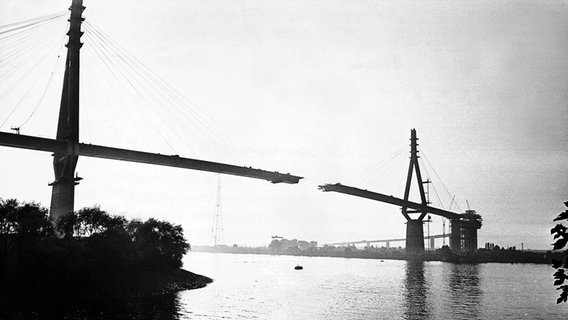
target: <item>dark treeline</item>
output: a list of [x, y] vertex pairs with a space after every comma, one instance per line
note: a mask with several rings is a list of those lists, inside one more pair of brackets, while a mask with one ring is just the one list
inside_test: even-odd
[[20, 203], [16, 200], [0, 200], [0, 318], [4, 317], [3, 311], [11, 309], [27, 310], [31, 307], [56, 309], [63, 304], [76, 303], [78, 297], [89, 299], [96, 295], [106, 295], [110, 294], [123, 295], [125, 291], [142, 290], [150, 284], [151, 289], [162, 288], [157, 283], [164, 274], [169, 279], [173, 271], [180, 271], [183, 256], [190, 248], [189, 243], [185, 240], [181, 226], [153, 219], [144, 221], [127, 219], [121, 216], [108, 214], [97, 206], [82, 209], [72, 214], [61, 217], [57, 223], [52, 223], [47, 210], [36, 203]]

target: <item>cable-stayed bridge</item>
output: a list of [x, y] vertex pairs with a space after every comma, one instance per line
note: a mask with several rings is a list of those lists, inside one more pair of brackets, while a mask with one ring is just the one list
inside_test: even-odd
[[[266, 180], [275, 183], [297, 183], [303, 177], [271, 171], [216, 162], [181, 157], [177, 155], [167, 155], [92, 144], [81, 143], [79, 139], [79, 112], [80, 50], [83, 45], [80, 40], [83, 35], [81, 28], [84, 19], [81, 15], [85, 9], [82, 0], [72, 0], [70, 11], [67, 51], [56, 138], [55, 139], [24, 135], [19, 134], [20, 127], [16, 128], [17, 133], [0, 132], [0, 145], [10, 147], [42, 151], [53, 153], [53, 166], [56, 179], [51, 183], [52, 191], [50, 214], [55, 221], [62, 215], [74, 212], [74, 205], [75, 187], [82, 178], [76, 176], [76, 168], [79, 156], [83, 156], [142, 163], [220, 173], [250, 178]], [[8, 28], [3, 33], [13, 36], [21, 32], [25, 32], [30, 26], [48, 23], [62, 15], [58, 14]]]
[[[72, 0], [66, 55], [64, 62], [63, 90], [61, 95], [55, 138], [21, 134], [20, 129], [35, 119], [40, 103], [35, 106], [27, 118], [22, 119], [21, 125], [13, 127], [16, 133], [0, 132], [0, 145], [10, 147], [48, 152], [52, 153], [55, 178], [51, 184], [52, 192], [50, 213], [56, 220], [59, 216], [73, 211], [75, 187], [82, 178], [77, 175], [76, 168], [79, 157], [93, 157], [220, 173], [269, 181], [273, 183], [298, 183], [302, 177], [294, 175], [213, 161], [201, 160], [179, 156], [177, 152], [168, 153], [146, 152], [102, 144], [83, 143], [79, 140], [80, 108], [79, 81], [86, 80], [80, 76], [81, 39], [84, 34], [81, 28], [84, 24], [88, 28], [87, 39], [93, 43], [93, 58], [98, 59], [106, 69], [112, 70], [123, 83], [141, 96], [140, 104], [147, 107], [156, 119], [167, 120], [168, 114], [162, 107], [170, 103], [185, 117], [195, 116], [193, 108], [183, 108], [184, 103], [178, 94], [137, 60], [126, 57], [119, 47], [113, 45], [101, 30], [81, 17], [84, 8], [82, 0]], [[341, 184], [326, 184], [320, 186], [322, 190], [346, 194], [400, 206], [407, 223], [406, 247], [410, 251], [419, 253], [424, 250], [424, 236], [423, 225], [425, 216], [430, 213], [449, 219], [451, 223], [450, 245], [454, 251], [473, 251], [477, 245], [477, 230], [481, 225], [481, 217], [471, 210], [464, 215], [430, 206], [423, 186], [429, 183], [429, 179], [423, 180], [420, 172], [416, 130], [411, 130], [411, 158], [403, 199]], [[42, 27], [38, 37], [58, 30], [54, 22], [67, 14], [55, 14], [0, 29], [1, 40], [22, 35], [28, 36]], [[42, 59], [33, 60], [27, 51], [42, 49], [32, 40], [16, 40], [8, 49], [16, 62], [9, 72], [17, 72], [19, 66], [32, 61], [32, 67], [46, 65]], [[409, 192], [413, 174], [415, 174], [421, 199], [417, 202], [409, 201]], [[101, 112], [103, 116], [114, 117], [122, 113], [128, 116], [127, 110], [118, 109], [111, 112]], [[8, 112], [8, 116], [0, 125], [1, 130], [20, 103]], [[176, 150], [169, 144], [178, 143], [165, 140], [158, 128], [153, 128], [171, 149]], [[94, 98], [109, 101], [102, 91], [96, 93]], [[182, 121], [174, 118], [171, 122], [163, 121], [168, 127]], [[176, 140], [183, 141], [184, 132], [175, 132]], [[139, 130], [142, 136], [147, 128], [136, 126], [131, 130]], [[96, 111], [81, 109], [81, 113], [89, 111], [89, 116], [97, 116]], [[154, 120], [142, 124], [148, 128], [156, 125]], [[16, 81], [20, 83], [25, 80], [25, 73]], [[149, 96], [142, 96], [143, 92], [155, 92]], [[107, 133], [112, 137], [118, 137], [114, 132]], [[12, 91], [15, 87], [7, 88], [6, 92]], [[418, 218], [411, 218], [412, 214], [418, 214]], [[112, 81], [102, 76], [102, 81]], [[100, 76], [94, 71], [93, 78]], [[111, 58], [118, 53], [118, 59]]]

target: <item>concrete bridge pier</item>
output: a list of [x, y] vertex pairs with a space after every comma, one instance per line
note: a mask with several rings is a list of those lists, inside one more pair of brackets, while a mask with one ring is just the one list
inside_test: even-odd
[[423, 220], [407, 220], [406, 241], [406, 252], [410, 254], [423, 253], [424, 251], [424, 241], [423, 224]]

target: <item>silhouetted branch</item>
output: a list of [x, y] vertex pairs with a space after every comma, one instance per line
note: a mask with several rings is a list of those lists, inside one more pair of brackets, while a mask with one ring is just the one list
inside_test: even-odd
[[[558, 298], [556, 303], [567, 302], [568, 298], [568, 285], [563, 283], [568, 279], [568, 275], [565, 273], [568, 268], [568, 250], [566, 250], [562, 259], [558, 260], [554, 259], [552, 262], [552, 267], [557, 269], [553, 276], [555, 280], [554, 286], [558, 286], [557, 289], [561, 291], [559, 298]], [[556, 241], [553, 244], [553, 250], [562, 250], [568, 244], [568, 228], [560, 224], [558, 224], [551, 229], [551, 234]], [[568, 220], [568, 210], [563, 211], [552, 221]], [[568, 207], [568, 201], [563, 203]]]

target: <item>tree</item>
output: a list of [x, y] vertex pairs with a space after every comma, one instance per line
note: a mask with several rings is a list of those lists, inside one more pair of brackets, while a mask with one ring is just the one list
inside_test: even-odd
[[127, 222], [125, 218], [121, 216], [110, 215], [106, 211], [101, 210], [99, 206], [93, 206], [80, 209], [73, 214], [68, 214], [61, 217], [60, 218], [57, 223], [57, 230], [62, 234], [66, 236], [89, 237], [93, 235], [107, 233], [111, 231], [124, 231], [126, 228]]
[[21, 239], [43, 239], [53, 236], [53, 227], [48, 214], [48, 210], [33, 202], [20, 204], [17, 200], [13, 199], [5, 200], [0, 199], [0, 234], [6, 239], [9, 234], [15, 234]]
[[77, 223], [77, 217], [76, 215], [71, 213], [67, 213], [59, 217], [60, 218], [56, 221], [56, 225], [55, 227], [58, 233], [66, 238], [71, 238], [75, 235], [76, 231]]
[[127, 227], [133, 238], [134, 243], [138, 246], [144, 256], [146, 261], [152, 261], [153, 266], [181, 267], [183, 255], [190, 249], [190, 245], [183, 236], [183, 230], [181, 225], [175, 225], [165, 221], [161, 221], [151, 218], [142, 223], [137, 220], [132, 221]]
[[281, 241], [277, 239], [273, 239], [269, 245], [269, 247], [268, 245], [269, 250], [274, 251], [280, 251], [282, 248], [282, 243]]
[[4, 200], [0, 199], [0, 234], [4, 237], [8, 235], [8, 234], [12, 234], [16, 232], [15, 217], [15, 213], [19, 205], [16, 199], [12, 199]]
[[[568, 248], [564, 252], [560, 260], [553, 259], [552, 267], [556, 269], [556, 271], [553, 276], [555, 280], [554, 286], [558, 286], [556, 290], [560, 290], [560, 295], [556, 303], [567, 302], [568, 298], [568, 283], [565, 283], [565, 280], [568, 280], [568, 274], [565, 273], [568, 269]], [[565, 248], [568, 242], [568, 228], [560, 223], [551, 229], [551, 233], [556, 241], [553, 245], [553, 250], [561, 250]], [[568, 220], [568, 210], [563, 211], [552, 221]], [[568, 201], [563, 203], [568, 208]]]

